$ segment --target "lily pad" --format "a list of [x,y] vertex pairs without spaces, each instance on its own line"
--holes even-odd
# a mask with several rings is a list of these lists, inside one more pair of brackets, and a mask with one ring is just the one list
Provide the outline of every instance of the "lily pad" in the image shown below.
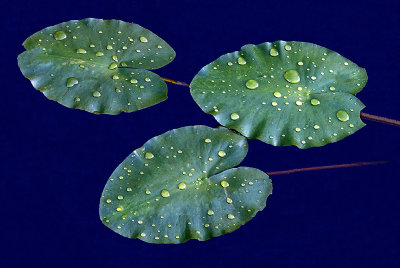
[[226,128],[219,128],[215,129],[204,126],[189,126],[169,131],[146,142],[143,147],[136,150],[123,161],[112,174],[105,187],[100,202],[100,218],[105,225],[122,236],[130,238],[138,238],[146,242],[155,243],[181,243],[191,239],[204,240],[234,231],[253,217],[266,206],[266,200],[272,191],[272,185],[268,175],[257,169],[246,167],[233,168],[244,159],[247,152],[247,142],[245,138]]
[[150,31],[136,24],[115,20],[90,19],[74,20],[58,24],[44,29],[30,36],[23,44],[27,50],[18,56],[18,64],[24,76],[31,80],[33,86],[44,94],[48,99],[56,101],[67,107],[79,109],[94,113],[109,114],[117,114],[121,112],[133,112],[157,104],[167,98],[167,87],[164,81],[156,74],[148,70],[156,69],[165,66],[175,58],[175,51],[162,39]]
[[190,84],[191,92],[194,99],[204,112],[212,114],[221,125],[234,129],[249,138],[254,138],[278,146],[296,145],[300,148],[306,148],[320,146],[340,140],[366,125],[360,120],[360,112],[365,106],[354,95],[364,87],[367,81],[366,71],[334,51],[311,43],[277,41],[272,43],[267,42],[259,45],[244,45],[240,51],[226,54],[201,69]]

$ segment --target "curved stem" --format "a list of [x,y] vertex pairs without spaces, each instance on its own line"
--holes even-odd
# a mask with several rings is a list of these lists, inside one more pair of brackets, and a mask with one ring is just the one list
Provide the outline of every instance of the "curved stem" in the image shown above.
[[161,77],[162,79],[163,80],[167,82],[183,86],[190,87],[188,83],[174,80],[167,78]]
[[383,117],[369,114],[367,113],[361,112],[360,115],[361,119],[386,124],[400,127],[400,121]]
[[361,166],[374,165],[387,163],[387,161],[372,161],[370,162],[359,162],[346,164],[332,165],[320,166],[305,168],[292,169],[288,170],[278,171],[268,172],[266,173],[270,176],[275,175],[281,175],[294,173],[312,171],[320,170],[333,169],[342,168],[357,167]]

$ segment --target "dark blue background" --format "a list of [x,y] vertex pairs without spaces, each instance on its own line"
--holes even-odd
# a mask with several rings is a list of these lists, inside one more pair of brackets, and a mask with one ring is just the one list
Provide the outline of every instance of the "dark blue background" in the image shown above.
[[19,71],[16,58],[23,50],[22,43],[28,36],[45,27],[69,20],[90,17],[121,20],[138,23],[162,37],[177,51],[177,57],[171,64],[157,71],[162,76],[189,82],[200,68],[223,54],[237,50],[244,44],[280,40],[296,40],[316,43],[334,50],[367,69],[369,81],[366,87],[358,96],[367,106],[364,112],[400,119],[400,29],[399,8],[394,1],[279,1],[148,1],[15,1],[1,2],[1,29],[0,162],[0,202],[2,209],[0,216],[0,267],[125,267],[252,267],[399,267],[400,209],[399,128],[372,123],[342,141],[319,148],[300,150],[294,147],[274,147],[255,140],[249,141],[249,153],[243,164],[268,171],[320,165],[373,160],[391,160],[387,165],[304,173],[273,177],[274,193],[268,200],[266,209],[237,231],[205,242],[191,241],[181,245],[154,245],[121,237],[102,225],[98,216],[98,202],[105,182],[114,169],[129,153],[152,137],[174,128],[196,124],[217,125],[212,116],[204,114],[192,99],[187,88],[169,84],[169,99],[161,104],[134,113],[115,116],[95,115],[82,111],[69,109],[47,99],[32,87]]

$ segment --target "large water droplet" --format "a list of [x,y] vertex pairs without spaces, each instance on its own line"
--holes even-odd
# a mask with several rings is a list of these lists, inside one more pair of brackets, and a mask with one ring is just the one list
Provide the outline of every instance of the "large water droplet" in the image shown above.
[[96,56],[98,56],[99,57],[104,55],[104,53],[100,51],[99,50],[96,54]]
[[210,209],[210,210],[207,211],[207,214],[210,216],[214,215],[214,211]]
[[310,103],[312,104],[310,105],[316,106],[320,104],[320,101],[317,99],[311,99]]
[[222,150],[218,152],[218,156],[223,157],[227,156],[226,155],[225,151],[222,151]]
[[67,79],[66,84],[67,87],[70,88],[78,84],[79,83],[78,79],[74,77],[71,77]]
[[236,120],[239,119],[239,114],[235,113],[232,113],[230,117],[231,117],[232,120]]
[[67,37],[65,32],[63,31],[58,31],[54,33],[53,36],[55,39],[59,41],[60,40],[62,40],[66,38]]
[[170,194],[168,190],[165,189],[161,191],[161,196],[165,198],[170,197]]
[[249,89],[254,89],[258,87],[259,85],[257,81],[255,80],[248,80],[245,85],[247,85],[245,86]]
[[295,84],[300,82],[300,77],[299,73],[295,70],[289,70],[284,73],[284,78],[290,83]]
[[178,184],[178,188],[181,190],[182,190],[186,189],[186,185],[187,186],[185,182],[182,182]]
[[101,96],[101,93],[99,91],[95,91],[92,93],[93,97],[96,97],[97,98]]
[[344,110],[339,110],[336,115],[338,119],[339,120],[343,122],[345,122],[349,120],[349,114]]
[[220,183],[223,188],[225,188],[229,186],[229,183],[227,181],[223,180],[224,181],[220,181],[222,182]]
[[236,218],[235,217],[233,214],[229,214],[228,213],[227,218],[231,220]]
[[146,159],[150,159],[154,158],[154,157],[153,153],[149,152],[147,152],[146,151],[145,156]]
[[108,68],[108,69],[112,70],[117,68],[118,66],[119,65],[115,62],[114,62],[110,64]]
[[243,57],[239,57],[237,61],[239,65],[245,65],[247,63],[245,59]]
[[280,98],[282,96],[280,92],[279,91],[275,91],[273,94],[276,98]]
[[148,41],[148,39],[146,37],[142,36],[138,39],[140,39],[140,42],[147,43]]
[[275,57],[279,55],[279,53],[277,49],[273,48],[272,49],[271,48],[269,52],[271,56]]
[[81,54],[85,54],[88,52],[84,49],[80,48],[76,50],[76,53]]

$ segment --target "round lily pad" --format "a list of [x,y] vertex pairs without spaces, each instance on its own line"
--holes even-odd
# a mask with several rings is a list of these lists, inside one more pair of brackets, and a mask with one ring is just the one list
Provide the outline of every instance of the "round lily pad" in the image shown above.
[[246,167],[233,168],[244,159],[247,152],[247,142],[245,138],[226,128],[219,128],[215,129],[204,126],[189,126],[169,131],[146,142],[143,146],[132,153],[120,164],[112,174],[105,187],[100,200],[100,218],[105,225],[122,236],[130,238],[138,238],[149,243],[181,243],[191,239],[204,240],[230,232],[234,231],[253,217],[266,206],[266,200],[272,191],[272,185],[268,175],[257,169]]
[[81,109],[92,113],[111,114],[117,114],[121,112],[133,112],[157,104],[167,98],[167,87],[164,81],[156,74],[148,70],[160,68],[171,62],[175,56],[174,50],[162,39],[150,31],[136,24],[115,20],[90,19],[76,20],[61,23],[44,29],[30,36],[23,44],[27,50],[18,56],[18,64],[24,76],[31,80],[33,86],[44,94],[49,100],[54,100],[67,107]]
[[360,118],[360,112],[365,106],[354,95],[364,87],[367,81],[366,71],[334,51],[311,43],[278,41],[271,43],[267,42],[257,45],[244,45],[240,51],[226,54],[201,69],[190,84],[191,92],[194,99],[204,112],[212,114],[221,125],[234,129],[249,138],[254,138],[278,146],[296,145],[300,148],[306,148],[324,145],[328,143],[335,142],[353,133],[365,125]]

